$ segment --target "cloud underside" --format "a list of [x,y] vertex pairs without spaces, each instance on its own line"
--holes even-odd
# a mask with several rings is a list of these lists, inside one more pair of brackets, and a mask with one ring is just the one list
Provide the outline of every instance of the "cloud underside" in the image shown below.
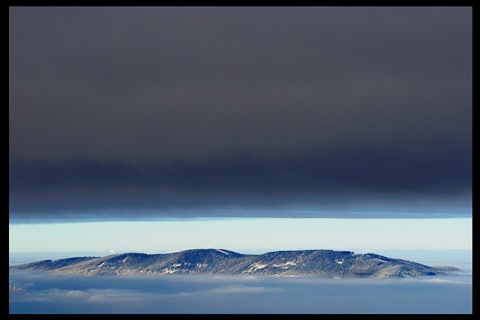
[[472,142],[472,56],[471,7],[394,8],[332,8],[113,8],[11,7],[10,11],[9,56],[9,160],[10,218],[14,221],[29,219],[137,218],[143,215],[165,217],[254,214],[307,210],[319,212],[362,211],[468,212],[471,206]]
[[137,167],[120,163],[105,163],[89,161],[74,161],[51,164],[47,163],[15,163],[10,165],[10,210],[13,218],[28,217],[35,214],[61,218],[71,218],[93,215],[106,218],[178,217],[227,216],[303,216],[296,209],[310,216],[325,216],[358,211],[410,212],[422,215],[426,212],[465,214],[470,209],[471,159],[468,148],[456,150],[448,154],[440,148],[436,150],[422,149],[414,157],[396,152],[360,152],[353,154],[316,154],[303,157],[266,160],[244,157],[236,157],[232,160],[197,164],[181,163]]

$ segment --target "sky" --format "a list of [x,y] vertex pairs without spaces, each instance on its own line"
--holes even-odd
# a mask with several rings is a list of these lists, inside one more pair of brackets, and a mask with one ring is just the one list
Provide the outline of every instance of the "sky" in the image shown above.
[[[161,253],[200,248],[221,248],[233,250],[242,253],[254,253],[278,250],[299,250],[315,248],[323,248],[358,251],[385,249],[421,249],[472,250],[472,236],[471,219],[466,218],[446,219],[339,219],[325,218],[321,219],[311,218],[300,219],[290,218],[252,218],[230,219],[202,219],[134,222],[128,221],[43,224],[10,224],[10,251],[22,252],[39,251],[46,247],[50,251],[96,251],[105,255],[115,252],[134,252]],[[373,223],[375,231],[367,231]]]
[[191,223],[196,219],[268,218],[277,219],[347,219],[412,219],[456,219],[472,217],[472,7],[14,7],[9,7],[9,224],[28,225],[104,222],[105,230],[115,222],[171,219]]

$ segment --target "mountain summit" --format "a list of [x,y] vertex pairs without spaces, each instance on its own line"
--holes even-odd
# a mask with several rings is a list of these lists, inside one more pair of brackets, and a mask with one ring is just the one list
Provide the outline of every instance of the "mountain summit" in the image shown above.
[[453,267],[434,267],[406,260],[389,258],[375,253],[359,254],[349,251],[318,250],[278,251],[255,255],[251,254],[243,254],[223,249],[192,249],[173,253],[161,254],[128,253],[110,255],[103,257],[77,257],[55,260],[46,260],[20,265],[10,266],[11,269],[40,270],[57,274],[82,275],[145,275],[168,274],[235,274],[258,275],[291,276],[314,276],[328,278],[384,278],[447,274],[458,269]]

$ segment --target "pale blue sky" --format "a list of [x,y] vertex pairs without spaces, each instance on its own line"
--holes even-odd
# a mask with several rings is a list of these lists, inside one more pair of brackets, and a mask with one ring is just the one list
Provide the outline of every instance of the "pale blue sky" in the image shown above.
[[131,251],[150,253],[156,253],[197,248],[223,248],[245,253],[278,250],[315,249],[359,250],[402,249],[472,249],[472,218],[422,219],[302,219],[276,218],[246,219],[202,219],[180,220],[136,221],[30,224],[10,224],[9,229],[9,252],[18,252],[65,251],[69,252],[94,251],[107,254],[112,250],[119,252]]

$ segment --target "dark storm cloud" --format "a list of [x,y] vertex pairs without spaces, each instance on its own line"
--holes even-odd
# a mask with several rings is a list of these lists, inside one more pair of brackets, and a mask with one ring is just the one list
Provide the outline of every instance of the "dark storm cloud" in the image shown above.
[[[341,209],[361,202],[422,199],[458,202],[471,197],[472,59],[471,7],[334,8],[328,7],[298,8],[113,8],[10,7],[10,96],[9,119],[10,215],[71,211],[120,210],[153,209],[237,208],[295,206],[302,203],[332,207],[339,200]],[[463,203],[461,211],[469,207],[470,203]]]
[[[169,165],[136,167],[121,163],[104,163],[89,161],[74,161],[55,163],[15,163],[10,166],[10,210],[25,214],[30,212],[45,213],[63,212],[66,218],[72,219],[80,213],[102,216],[97,210],[117,211],[116,215],[125,216],[119,210],[123,209],[127,216],[142,218],[146,214],[138,212],[131,215],[136,209],[155,210],[155,214],[163,216],[188,216],[187,212],[194,211],[196,215],[217,216],[228,216],[232,214],[231,210],[218,213],[222,209],[294,209],[351,210],[355,208],[360,211],[377,209],[385,211],[420,210],[465,214],[470,205],[470,198],[466,197],[471,187],[471,154],[467,145],[446,150],[440,146],[417,150],[416,154],[397,152],[362,151],[277,159],[268,161],[239,157],[230,162],[192,164],[177,162]],[[422,199],[426,203],[415,207],[414,203]],[[263,216],[272,214],[256,212],[253,216]],[[365,203],[365,198],[378,204]],[[250,211],[241,215],[253,215]]]

